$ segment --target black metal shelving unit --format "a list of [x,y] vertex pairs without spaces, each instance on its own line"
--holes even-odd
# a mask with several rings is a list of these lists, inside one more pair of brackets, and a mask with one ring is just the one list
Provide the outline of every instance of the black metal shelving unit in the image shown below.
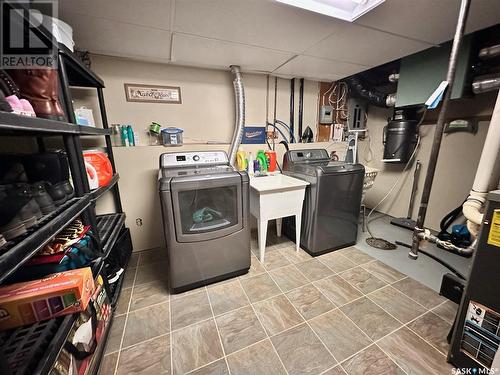
[[[119,176],[115,167],[111,139],[111,131],[108,126],[103,92],[104,84],[103,80],[88,68],[65,46],[57,43],[53,46],[57,51],[59,80],[62,104],[67,118],[66,122],[17,115],[10,113],[0,112],[0,136],[5,135],[19,137],[35,137],[41,151],[45,150],[45,137],[62,137],[69,164],[75,193],[75,197],[52,213],[43,217],[38,224],[24,235],[10,242],[0,253],[0,285],[33,256],[68,224],[77,217],[81,217],[86,225],[90,225],[104,255],[92,265],[94,277],[103,276],[105,288],[112,306],[116,304],[123,282],[123,274],[117,282],[108,284],[106,270],[107,259],[113,251],[122,251],[117,245],[123,233],[127,231],[118,188]],[[5,332],[0,332],[0,372],[4,375],[45,374],[49,373],[63,346],[72,327],[78,318],[78,313],[37,323]],[[104,137],[106,151],[111,162],[114,174],[112,179],[108,185],[91,191],[87,180],[83,155],[82,137]],[[75,119],[71,93],[71,87],[95,88],[98,101],[102,128],[77,125]],[[116,212],[104,215],[96,215],[95,205],[98,200],[108,192],[113,194]],[[91,373],[97,372],[112,318],[111,314],[104,336],[95,352]],[[51,34],[42,28],[42,32],[48,40],[53,41]]]
[[29,229],[27,234],[17,238],[9,243],[0,256],[0,283],[13,273],[48,243],[63,228],[82,213],[90,204],[90,194],[85,196],[73,199],[67,202],[55,211],[43,217],[35,227]]
[[116,214],[97,215],[97,226],[98,230],[101,240],[103,253],[105,254],[105,258],[107,257],[114,246],[117,239],[120,231],[125,221],[125,214],[121,213],[114,213]]

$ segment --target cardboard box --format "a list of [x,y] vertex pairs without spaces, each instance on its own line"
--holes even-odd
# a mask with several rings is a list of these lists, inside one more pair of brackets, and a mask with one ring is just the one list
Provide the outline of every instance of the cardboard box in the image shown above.
[[94,289],[94,282],[91,269],[87,267],[49,275],[42,279],[8,285],[0,288],[0,331],[60,316],[82,311],[86,309]]

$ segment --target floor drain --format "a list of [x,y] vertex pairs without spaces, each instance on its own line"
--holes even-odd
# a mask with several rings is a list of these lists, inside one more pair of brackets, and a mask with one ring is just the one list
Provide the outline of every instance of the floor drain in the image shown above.
[[367,244],[375,248],[385,250],[393,250],[397,248],[398,247],[394,244],[384,239],[380,238],[371,237],[366,239]]

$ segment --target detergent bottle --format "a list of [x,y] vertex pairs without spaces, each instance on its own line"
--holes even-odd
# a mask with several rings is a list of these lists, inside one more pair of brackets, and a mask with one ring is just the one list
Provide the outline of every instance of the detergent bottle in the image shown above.
[[237,160],[237,166],[239,171],[243,171],[247,170],[247,161],[246,152],[240,148],[238,151],[236,156]]
[[267,172],[268,167],[267,158],[263,150],[259,150],[256,157],[256,160],[258,160],[260,165],[260,172],[264,173]]

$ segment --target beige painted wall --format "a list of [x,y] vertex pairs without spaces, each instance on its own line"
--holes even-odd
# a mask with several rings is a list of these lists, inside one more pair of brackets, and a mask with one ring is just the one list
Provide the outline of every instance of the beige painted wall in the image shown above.
[[[234,128],[234,97],[231,76],[228,71],[214,70],[149,63],[102,56],[92,56],[92,69],[105,81],[104,93],[109,123],[133,124],[136,130],[141,130],[141,146],[126,148],[118,147],[114,149],[115,160],[120,179],[119,185],[124,210],[127,215],[127,225],[131,230],[135,251],[162,246],[164,244],[157,183],[158,161],[161,153],[174,150],[161,147],[147,146],[146,128],[152,120],[166,126],[176,126],[184,129],[184,142],[189,144],[175,150],[226,150]],[[271,122],[274,115],[274,98],[275,78],[263,75],[243,74],[246,97],[246,125],[264,125],[267,117]],[[126,102],[123,83],[155,84],[181,86],[182,104],[158,104]],[[317,118],[318,82],[304,81],[304,129],[309,124],[315,133]],[[290,80],[278,79],[277,92],[277,118],[289,123]],[[73,91],[75,106],[85,105],[94,109],[94,117],[98,120],[96,96],[91,90],[79,89]],[[113,202],[109,194],[98,201],[97,211],[101,213],[114,211]],[[313,145],[337,151],[342,158],[345,153],[345,143]],[[296,80],[295,91],[296,125],[298,120],[299,81]],[[244,145],[244,150],[256,152],[263,145]],[[283,146],[277,146],[278,160],[282,160]],[[207,141],[217,141],[223,144],[206,144]],[[137,219],[142,219],[142,227],[136,224]]]
[[[234,98],[231,75],[229,71],[216,70],[142,62],[112,57],[92,55],[92,69],[104,80],[106,87],[104,91],[108,119],[108,123],[132,124],[135,130],[140,132],[140,144],[147,145],[146,127],[154,120],[164,126],[175,126],[184,129],[184,142],[229,142],[234,128]],[[246,99],[246,124],[264,126],[267,118],[272,121],[274,114],[274,93],[275,81],[274,77],[269,77],[269,88],[266,75],[243,74]],[[181,87],[182,104],[159,104],[126,102],[123,83],[167,85]],[[304,86],[304,114],[303,118],[304,128],[308,125],[315,131],[319,82],[306,80]],[[290,97],[290,80],[279,78],[277,88],[277,118],[287,123],[290,119],[289,103]],[[75,106],[84,105],[94,109],[94,116],[99,123],[98,117],[96,97],[92,90],[79,89],[73,91]],[[298,121],[298,108],[299,80],[295,82],[295,125]],[[269,105],[266,113],[266,101]]]
[[[425,225],[438,231],[440,220],[444,215],[463,202],[471,188],[490,121],[480,121],[477,134],[463,133],[444,134],[443,138],[427,213]],[[360,143],[360,161],[380,170],[373,187],[367,194],[366,203],[368,207],[373,207],[388,191],[392,185],[401,174],[403,166],[387,164],[380,161],[383,154],[382,136],[383,128],[387,123],[387,119],[390,115],[390,111],[370,106],[369,110],[367,126],[371,140],[371,147],[373,151],[373,160],[367,163],[369,139]],[[399,186],[377,210],[396,217],[406,216],[413,179],[414,163],[401,179]],[[449,112],[451,117],[486,116],[491,115],[496,95],[484,94],[472,100],[453,102]],[[435,125],[422,125],[422,135],[421,146],[415,158],[421,161],[422,165],[412,218],[416,219],[429,158]],[[428,112],[430,118],[436,118],[436,111]]]

